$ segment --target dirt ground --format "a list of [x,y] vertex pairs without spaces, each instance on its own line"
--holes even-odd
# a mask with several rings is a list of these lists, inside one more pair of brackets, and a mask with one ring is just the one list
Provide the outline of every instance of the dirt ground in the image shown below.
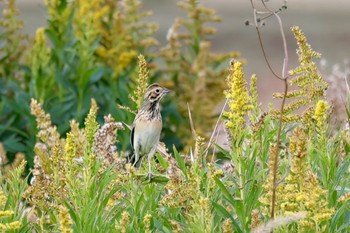
[[[315,50],[322,53],[323,59],[325,59],[330,67],[336,63],[340,63],[345,59],[350,57],[350,28],[348,25],[350,21],[350,1],[346,0],[329,1],[325,0],[294,0],[288,2],[288,9],[281,14],[282,19],[287,38],[290,57],[290,67],[293,68],[296,64],[297,58],[295,54],[296,44],[289,29],[291,26],[296,25],[300,26],[308,38],[310,43]],[[254,27],[244,26],[244,21],[248,19],[252,20],[253,15],[249,0],[201,0],[200,3],[217,10],[218,15],[223,18],[223,22],[218,24],[214,25],[218,30],[217,34],[211,38],[214,51],[239,51],[247,61],[245,68],[248,77],[255,72],[258,76],[258,86],[261,102],[265,105],[272,100],[271,93],[282,87],[281,83],[273,78],[266,66],[259,46],[256,33]],[[156,35],[159,40],[164,44],[167,31],[176,17],[185,15],[175,4],[179,1],[171,0],[148,0],[143,2],[145,9],[153,11],[154,15],[148,19],[151,21],[155,21],[159,23],[159,30]],[[274,68],[279,72],[281,71],[283,56],[283,49],[280,35],[276,20],[272,19],[266,22],[266,26],[262,30],[262,34],[268,55]],[[45,26],[46,12],[42,0],[18,0],[21,12],[21,16],[26,21],[25,31],[34,36],[36,27]],[[271,0],[267,2],[273,6],[279,6],[284,2],[279,0]]]

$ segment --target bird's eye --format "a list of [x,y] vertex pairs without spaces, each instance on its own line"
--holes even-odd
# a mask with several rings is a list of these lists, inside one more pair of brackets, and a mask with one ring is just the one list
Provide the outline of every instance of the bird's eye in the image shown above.
[[160,89],[157,89],[155,90],[157,94],[158,93],[160,92]]

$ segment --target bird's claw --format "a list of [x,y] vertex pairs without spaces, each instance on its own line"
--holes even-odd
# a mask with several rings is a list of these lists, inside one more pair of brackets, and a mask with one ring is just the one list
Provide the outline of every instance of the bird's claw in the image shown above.
[[153,176],[153,173],[152,172],[148,172],[147,177],[149,182],[150,182]]

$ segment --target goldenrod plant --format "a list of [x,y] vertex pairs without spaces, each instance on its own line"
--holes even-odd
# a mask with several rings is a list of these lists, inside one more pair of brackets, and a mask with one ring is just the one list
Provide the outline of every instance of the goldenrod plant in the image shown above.
[[[280,110],[270,110],[271,119],[276,119],[278,123],[276,139],[270,144],[269,161],[269,174],[263,187],[263,192],[260,198],[262,214],[260,221],[267,218],[271,220],[264,226],[269,226],[268,230],[299,232],[332,232],[338,229],[346,229],[350,226],[343,221],[337,222],[345,211],[336,203],[337,197],[344,195],[344,190],[347,190],[346,185],[340,181],[339,176],[348,177],[349,173],[349,163],[339,164],[344,156],[339,156],[346,149],[342,144],[342,139],[334,135],[330,140],[328,128],[329,105],[324,99],[327,86],[313,59],[320,57],[320,54],[312,50],[305,36],[299,27],[291,27],[298,44],[297,52],[300,65],[287,73],[288,57],[287,46],[281,18],[279,14],[286,8],[286,4],[277,10],[271,10],[263,0],[262,5],[265,11],[257,12],[255,4],[251,0],[251,5],[254,10],[254,22],[265,59],[273,75],[284,83],[285,87],[284,92],[273,94],[278,98],[283,98]],[[277,75],[269,63],[260,33],[260,27],[261,17],[266,19],[274,15],[279,23],[285,56],[282,71],[282,76]],[[288,217],[299,212],[306,213],[305,216],[289,221]],[[288,141],[286,133],[295,128]],[[286,223],[277,222],[279,218],[286,219]],[[297,89],[290,91],[290,86],[297,85]],[[302,107],[304,112],[295,112]],[[282,146],[286,141],[290,147]],[[339,136],[345,133],[339,130]]]
[[[67,0],[46,0],[45,4],[48,14],[47,26],[37,29],[33,41],[21,34],[22,22],[17,19],[18,13],[14,0],[2,0],[7,3],[1,21],[0,50],[0,232],[199,232],[350,232],[350,133],[347,127],[334,128],[330,122],[333,109],[338,107],[327,100],[325,93],[327,86],[316,64],[319,54],[313,50],[305,35],[299,27],[293,27],[291,32],[284,32],[281,15],[286,9],[286,4],[274,10],[264,1],[257,7],[258,1],[251,1],[255,19],[251,25],[255,26],[264,56],[276,81],[284,84],[284,92],[273,95],[282,100],[280,106],[263,111],[258,100],[258,76],[245,77],[244,63],[236,53],[212,54],[208,36],[216,31],[204,23],[220,21],[214,11],[193,0],[178,3],[188,14],[187,18],[177,19],[169,31],[167,45],[159,50],[148,50],[157,43],[153,36],[156,26],[142,19],[151,13],[142,11],[142,2],[135,0],[107,1]],[[162,104],[163,132],[156,153],[151,161],[153,176],[147,179],[148,165],[144,161],[138,169],[127,161],[130,133],[126,126],[133,121],[136,109],[140,108],[146,87],[155,81],[173,91]],[[267,22],[274,15],[280,27],[284,54],[282,75],[271,68],[260,32],[263,21]],[[298,47],[299,63],[296,68],[289,69],[286,33],[294,34]],[[215,143],[218,132],[224,134],[222,147]],[[218,110],[218,103],[225,103],[222,111]]]
[[[19,221],[7,221],[2,219],[7,218],[13,217],[11,216],[15,214],[15,212],[10,210],[6,210],[2,209],[1,211],[0,209],[0,219],[1,217],[0,227],[1,231],[5,232],[6,231],[16,230],[20,228],[21,226],[21,222]],[[7,201],[7,197],[4,194],[2,190],[0,190],[0,198],[1,204],[0,202],[1,208],[4,208]]]
[[26,203],[23,199],[22,196],[25,191],[27,187],[27,179],[22,177],[25,169],[26,162],[23,160],[18,164],[17,162],[16,167],[12,167],[10,170],[6,170],[6,176],[4,176],[3,171],[4,170],[0,169],[0,179],[1,183],[0,188],[0,232],[16,232],[27,231],[31,228],[28,225],[26,213]]
[[[122,121],[128,122],[132,120],[133,115],[115,107],[116,103],[130,107],[132,103],[127,94],[134,89],[136,85],[134,71],[137,66],[137,57],[139,53],[148,52],[151,57],[150,47],[158,44],[152,36],[157,28],[154,23],[142,22],[143,18],[152,14],[141,10],[141,2],[136,0],[127,0],[118,2],[104,1],[66,1],[46,0],[45,5],[48,13],[47,26],[38,28],[32,40],[22,34],[21,29],[26,25],[18,19],[19,15],[15,0],[5,0],[4,4],[5,8],[0,20],[1,34],[0,39],[3,46],[1,50],[0,69],[1,95],[0,99],[1,123],[0,139],[9,155],[11,162],[17,152],[24,152],[29,166],[33,166],[33,149],[35,141],[35,120],[31,117],[29,106],[31,98],[35,98],[51,114],[53,123],[59,125],[57,130],[62,136],[68,131],[70,126],[69,121],[74,118],[78,124],[83,124],[83,119],[89,108],[90,99],[94,96],[102,111]],[[128,136],[122,133],[119,138],[123,143],[123,151],[127,149]],[[99,118],[99,123],[104,120]]]
[[[176,124],[176,132],[183,139],[182,143],[194,141],[192,135],[189,125],[188,114],[188,105],[192,113],[192,120],[197,132],[208,139],[214,127],[218,113],[217,107],[223,100],[223,91],[225,88],[225,62],[230,59],[239,57],[239,52],[216,53],[212,52],[211,46],[210,35],[216,34],[216,29],[206,24],[220,22],[221,18],[217,15],[215,11],[204,6],[199,1],[193,0],[179,1],[178,6],[182,8],[187,14],[187,18],[177,18],[173,24],[169,29],[167,35],[167,45],[159,50],[160,55],[163,59],[166,65],[162,72],[165,82],[174,92],[176,103],[169,103],[167,107],[165,104],[164,110],[167,111],[175,108],[179,112],[179,116],[174,116],[170,115],[170,123],[177,121],[181,124]],[[172,143],[180,146],[182,142],[172,141]],[[172,129],[168,134],[175,134]],[[185,51],[185,56],[182,52]]]

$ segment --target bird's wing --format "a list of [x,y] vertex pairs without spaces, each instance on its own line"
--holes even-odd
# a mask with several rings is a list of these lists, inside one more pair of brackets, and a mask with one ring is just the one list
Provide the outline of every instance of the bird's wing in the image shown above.
[[134,135],[135,129],[134,124],[131,130],[130,138],[130,142],[132,149],[133,152],[134,150]]
[[134,142],[134,134],[135,128],[133,124],[133,127],[131,129],[130,140],[131,148],[131,152],[128,156],[128,163],[134,164],[135,160]]

